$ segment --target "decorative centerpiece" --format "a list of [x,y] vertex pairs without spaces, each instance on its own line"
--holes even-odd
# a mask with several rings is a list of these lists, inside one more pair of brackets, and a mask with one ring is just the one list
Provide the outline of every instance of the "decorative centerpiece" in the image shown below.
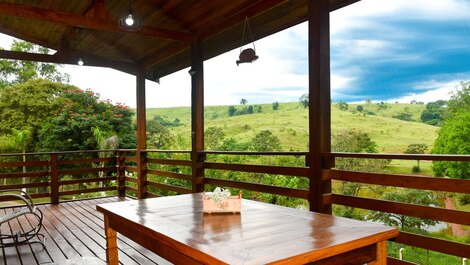
[[202,196],[203,204],[203,209],[204,213],[240,213],[241,209],[241,192],[236,196],[231,196],[230,190],[217,187],[213,192],[207,193],[203,192]]

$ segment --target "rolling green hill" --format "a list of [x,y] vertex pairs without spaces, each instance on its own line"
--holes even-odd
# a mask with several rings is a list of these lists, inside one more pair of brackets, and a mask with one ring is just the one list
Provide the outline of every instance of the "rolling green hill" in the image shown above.
[[[391,153],[402,153],[410,143],[424,143],[431,146],[435,139],[439,128],[418,122],[403,121],[392,117],[405,110],[410,113],[413,119],[419,121],[419,116],[426,106],[414,104],[387,104],[387,109],[371,102],[371,104],[360,104],[365,110],[376,113],[373,115],[366,115],[356,111],[357,104],[350,105],[347,111],[340,110],[336,103],[332,108],[332,132],[353,128],[367,132],[378,145],[380,152]],[[210,106],[205,108],[205,129],[212,126],[223,128],[226,138],[232,137],[241,142],[248,142],[259,132],[263,130],[270,130],[280,139],[283,150],[287,151],[292,150],[307,151],[308,127],[308,109],[301,107],[297,101],[289,103],[280,103],[279,110],[273,110],[272,104],[261,104],[262,112],[252,114],[228,117],[228,106]],[[147,109],[147,119],[152,119],[156,114],[171,122],[177,117],[183,125],[172,129],[172,134],[182,136],[189,144],[190,128],[190,107],[177,107],[175,108],[159,108]],[[238,110],[251,105],[235,106]],[[256,111],[258,105],[252,105]]]

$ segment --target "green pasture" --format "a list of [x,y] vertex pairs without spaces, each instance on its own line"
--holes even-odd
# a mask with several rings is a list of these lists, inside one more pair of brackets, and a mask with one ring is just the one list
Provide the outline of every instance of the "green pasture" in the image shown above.
[[[364,109],[374,111],[376,115],[370,115],[352,111],[356,105],[350,105],[347,111],[340,110],[335,103],[332,107],[332,132],[354,128],[366,132],[377,143],[379,152],[388,153],[403,153],[407,146],[412,143],[423,143],[430,146],[429,151],[437,135],[438,127],[428,125],[421,122],[414,122],[404,121],[391,117],[406,109],[417,119],[426,106],[418,104],[387,104],[387,109],[378,110],[378,104],[372,103],[363,105]],[[263,130],[269,130],[280,139],[283,151],[306,151],[308,144],[308,109],[304,108],[297,102],[290,103],[280,103],[279,110],[273,110],[272,104],[259,104],[263,112],[236,116],[228,117],[228,106],[209,106],[205,108],[205,128],[212,127],[222,127],[226,138],[234,138],[240,142],[248,142],[259,132]],[[172,129],[174,135],[181,135],[189,144],[190,134],[190,107],[176,107],[174,108],[159,108],[147,109],[147,119],[152,119],[156,114],[169,121],[178,118],[183,125]],[[251,105],[242,106],[236,105],[237,110]]]

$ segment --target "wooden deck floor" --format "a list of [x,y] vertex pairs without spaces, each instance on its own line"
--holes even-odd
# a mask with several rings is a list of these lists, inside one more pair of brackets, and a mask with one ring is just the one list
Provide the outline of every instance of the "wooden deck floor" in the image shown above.
[[[39,207],[44,215],[44,230],[40,231],[46,236],[46,249],[44,249],[38,244],[0,249],[0,264],[10,265],[57,264],[81,264],[94,265],[86,260],[98,259],[105,261],[105,239],[103,227],[103,217],[101,213],[96,211],[96,205],[99,204],[118,201],[117,197],[112,198],[105,198],[68,202],[57,205],[40,205]],[[122,235],[118,235],[119,259],[121,264],[127,265],[166,264],[171,264],[160,257],[137,244]],[[10,222],[8,226],[2,225],[1,229],[14,229],[19,226],[23,226],[28,225],[28,220]],[[0,209],[0,215],[10,210],[8,209]],[[78,260],[85,260],[81,262]]]

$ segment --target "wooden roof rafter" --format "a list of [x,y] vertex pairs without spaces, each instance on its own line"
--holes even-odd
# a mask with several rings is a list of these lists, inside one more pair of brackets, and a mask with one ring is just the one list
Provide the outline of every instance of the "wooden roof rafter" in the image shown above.
[[[0,58],[8,59],[13,60],[22,60],[40,62],[60,64],[76,64],[77,56],[69,54],[65,54],[57,53],[52,55],[50,54],[43,54],[23,52],[0,50]],[[87,66],[107,67],[111,67],[125,72],[131,73],[135,73],[137,68],[138,68],[136,64],[132,63],[126,63],[122,62],[112,61],[102,58],[97,58],[94,56],[83,54],[83,57],[86,62]]]

